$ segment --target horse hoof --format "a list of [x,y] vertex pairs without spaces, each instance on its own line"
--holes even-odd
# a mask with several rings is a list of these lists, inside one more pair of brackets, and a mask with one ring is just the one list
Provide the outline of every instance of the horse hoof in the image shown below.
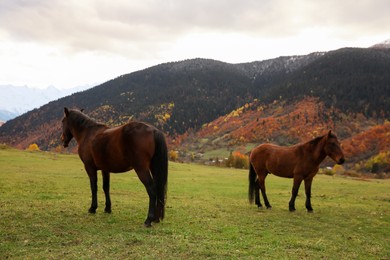
[[272,208],[273,207],[269,205],[268,207],[267,205],[267,209],[271,210]]
[[294,208],[290,208],[289,211],[291,212],[295,212],[297,210]]
[[146,228],[151,228],[152,226],[151,222],[145,222],[144,225]]
[[95,214],[96,213],[96,209],[90,209],[87,211],[91,214]]
[[307,212],[309,213],[313,213],[313,209],[308,209]]
[[112,212],[111,209],[105,209],[105,213],[109,213],[110,214]]

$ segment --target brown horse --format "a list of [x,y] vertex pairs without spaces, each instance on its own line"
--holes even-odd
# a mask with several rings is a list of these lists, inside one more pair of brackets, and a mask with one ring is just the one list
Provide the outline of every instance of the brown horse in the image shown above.
[[266,196],[265,179],[269,172],[277,176],[289,178],[293,178],[292,196],[289,202],[289,211],[295,211],[295,202],[301,182],[304,180],[306,197],[306,207],[309,213],[313,211],[311,204],[311,187],[313,178],[319,170],[320,163],[328,156],[334,160],[338,164],[343,164],[345,160],[340,145],[336,136],[329,131],[326,135],[318,137],[308,142],[298,144],[288,147],[284,147],[271,144],[263,144],[258,146],[252,150],[250,157],[249,186],[249,201],[253,204],[254,195],[257,207],[262,207],[260,200],[259,188],[260,189],[267,208],[272,208]]
[[95,213],[98,206],[97,199],[97,171],[101,169],[103,180],[103,188],[106,200],[105,212],[111,213],[110,186],[110,172],[115,173],[125,172],[134,169],[140,180],[144,185],[149,197],[149,205],[148,214],[145,222],[145,226],[150,227],[152,222],[158,222],[164,218],[164,212],[166,200],[168,169],[168,155],[166,142],[163,133],[154,127],[141,122],[130,122],[121,126],[110,128],[103,124],[96,122],[78,110],[71,110],[64,108],[65,115],[62,121],[62,130],[63,132],[61,138],[65,148],[74,136],[78,144],[78,154],[84,164],[85,169],[89,177],[92,196],[92,202],[88,212]]

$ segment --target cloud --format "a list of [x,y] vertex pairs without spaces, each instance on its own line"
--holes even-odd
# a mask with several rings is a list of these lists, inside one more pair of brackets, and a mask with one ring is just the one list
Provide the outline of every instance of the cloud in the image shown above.
[[[10,68],[0,76],[0,82],[8,83],[9,79],[23,81],[29,83],[45,78],[45,71],[50,71],[52,85],[61,79],[68,85],[75,84],[83,77],[82,84],[105,80],[117,75],[158,63],[181,59],[197,57],[212,58],[230,62],[240,62],[270,58],[283,55],[306,54],[313,51],[324,51],[354,45],[360,47],[366,47],[389,38],[387,25],[390,24],[390,17],[387,13],[390,7],[388,0],[262,0],[193,0],[114,0],[0,0],[0,65]],[[22,74],[26,79],[19,79]]]
[[281,38],[299,33],[305,28],[327,29],[334,28],[335,33],[345,27],[349,30],[349,35],[361,28],[373,32],[380,31],[385,24],[390,24],[387,13],[389,5],[387,0],[339,1],[267,0],[263,1],[251,0],[246,1],[238,0],[214,1],[203,0],[197,1],[169,0],[165,1],[151,0],[136,1],[120,0],[115,1],[99,0],[95,1],[89,0],[80,1],[76,0],[37,0],[33,1],[19,0],[7,0],[0,3],[0,19],[1,29],[16,40],[25,41],[41,42],[47,44],[56,44],[73,51],[87,50],[94,51],[115,51],[122,53],[125,49],[132,53],[141,50],[143,45],[161,48],[187,34],[203,32],[232,33],[251,35],[255,37],[264,38],[272,37]]

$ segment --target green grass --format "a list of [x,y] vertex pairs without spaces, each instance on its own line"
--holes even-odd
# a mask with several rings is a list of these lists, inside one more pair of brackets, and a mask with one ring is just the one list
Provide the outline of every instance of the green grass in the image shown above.
[[230,154],[231,151],[225,148],[219,148],[221,149],[217,149],[206,151],[204,154],[203,159],[207,159],[206,160],[210,159],[214,159],[218,158],[221,159],[228,158]]
[[230,258],[279,259],[390,259],[390,180],[358,180],[326,176],[316,176],[313,185],[313,214],[307,213],[304,207],[303,189],[296,201],[297,212],[288,212],[288,202],[292,185],[291,180],[271,176],[267,177],[267,189],[273,210],[259,209],[247,202],[247,171],[194,165],[170,163],[168,201],[165,220],[149,229],[142,227],[147,211],[147,194],[134,172],[112,175],[111,195],[113,206],[113,214],[103,214],[104,198],[99,178],[99,208],[95,216],[87,213],[90,202],[89,180],[78,157],[74,155],[60,155],[42,152],[27,152],[0,148],[0,258],[23,259],[125,259],[168,259],[200,259],[204,258],[223,259]]
[[[210,148],[210,149],[205,151],[203,158],[203,159],[207,160],[210,159],[214,159],[218,158],[221,159],[228,158],[231,152],[239,150],[244,153],[246,153],[250,152],[253,148],[257,146],[259,144],[249,143],[244,147],[236,148],[238,147],[223,148],[214,149],[216,148]],[[241,151],[242,148],[244,148],[245,151]]]

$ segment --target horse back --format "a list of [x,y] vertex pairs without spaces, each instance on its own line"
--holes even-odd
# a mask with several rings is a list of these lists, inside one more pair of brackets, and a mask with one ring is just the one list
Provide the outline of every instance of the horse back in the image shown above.
[[258,174],[261,172],[264,173],[271,173],[278,176],[282,177],[293,178],[294,171],[299,163],[300,153],[301,153],[300,148],[298,145],[286,147],[284,146],[279,146],[274,144],[266,143],[267,144],[262,144],[253,149],[250,156],[250,161],[253,166]]
[[155,147],[154,137],[154,133],[157,129],[152,126],[142,122],[130,122],[123,126],[122,134],[123,136],[123,141],[124,149],[130,153],[134,153],[136,151],[137,154],[143,153],[147,154],[150,158],[153,156]]
[[134,168],[145,168],[149,167],[150,161],[153,155],[155,146],[154,141],[154,127],[153,127],[141,122],[130,122],[125,125],[106,129],[96,136],[93,141],[92,148],[93,157],[97,168],[111,172],[122,172],[130,170]]

